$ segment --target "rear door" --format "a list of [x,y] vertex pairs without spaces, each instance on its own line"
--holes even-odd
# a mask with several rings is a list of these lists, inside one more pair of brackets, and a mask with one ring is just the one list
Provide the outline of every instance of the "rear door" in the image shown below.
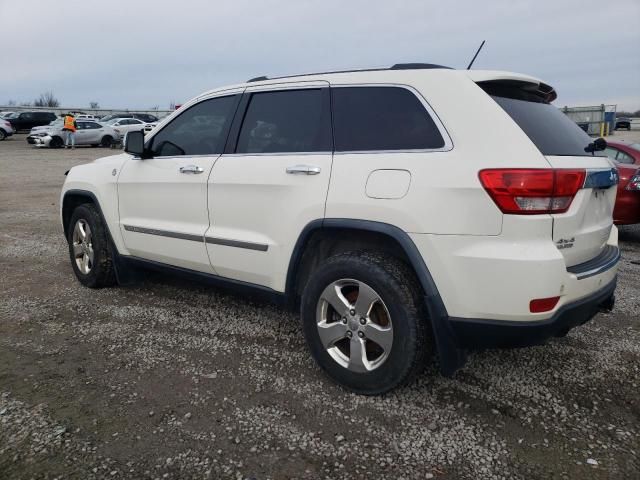
[[494,95],[494,99],[511,117],[527,135],[545,157],[550,166],[557,169],[586,169],[586,179],[583,187],[577,194],[567,212],[553,215],[553,240],[564,256],[567,266],[572,266],[589,260],[595,257],[601,252],[609,238],[613,224],[612,215],[616,196],[617,172],[604,152],[589,152],[587,147],[593,140],[560,110],[549,103]]
[[332,160],[330,108],[328,82],[306,82],[305,83],[255,87],[247,89],[230,135],[230,140],[225,153],[216,162],[209,180],[209,211],[211,226],[206,234],[206,246],[213,266],[217,274],[234,279],[270,287],[278,291],[284,290],[287,269],[295,243],[301,231],[310,221],[323,218]]

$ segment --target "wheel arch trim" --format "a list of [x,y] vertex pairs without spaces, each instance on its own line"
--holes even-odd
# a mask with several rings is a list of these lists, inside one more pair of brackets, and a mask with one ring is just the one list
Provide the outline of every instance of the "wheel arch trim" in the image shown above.
[[313,233],[319,230],[337,228],[345,228],[383,234],[394,240],[401,246],[417,276],[423,290],[425,303],[433,331],[439,358],[441,372],[445,375],[452,375],[456,370],[464,365],[466,358],[466,353],[458,347],[458,343],[450,324],[448,314],[435,282],[422,255],[407,233],[393,225],[381,222],[356,219],[326,218],[312,221],[302,230],[294,247],[287,271],[285,292],[290,302],[294,301],[298,270],[305,248]]

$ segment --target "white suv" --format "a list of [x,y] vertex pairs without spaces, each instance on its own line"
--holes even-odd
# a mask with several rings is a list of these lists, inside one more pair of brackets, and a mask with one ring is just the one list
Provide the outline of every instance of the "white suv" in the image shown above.
[[599,309],[612,309],[619,252],[612,218],[617,172],[600,152],[605,142],[592,140],[550,102],[557,96],[552,88],[535,78],[515,73],[456,70],[425,64],[397,65],[389,69],[325,73],[270,79],[264,77],[202,94],[165,119],[144,139],[142,132],[129,132],[125,153],[72,168],[62,189],[61,214],[74,272],[84,286],[99,287],[132,281],[142,266],[161,269],[264,294],[290,306],[300,306],[303,331],[314,359],[336,381],[355,392],[378,395],[412,379],[426,360],[438,360],[441,371],[448,376],[464,364],[467,349],[538,344],[592,318]]

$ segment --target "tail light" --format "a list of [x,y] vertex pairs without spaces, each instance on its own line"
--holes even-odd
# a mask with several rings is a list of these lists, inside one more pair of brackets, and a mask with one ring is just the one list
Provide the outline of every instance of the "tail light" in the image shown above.
[[635,174],[629,181],[629,182],[626,187],[626,190],[639,191],[640,191],[640,174]]
[[540,214],[563,213],[568,210],[576,194],[583,186],[587,172],[581,169],[488,169],[480,171],[479,178],[484,188],[503,213],[510,214]]

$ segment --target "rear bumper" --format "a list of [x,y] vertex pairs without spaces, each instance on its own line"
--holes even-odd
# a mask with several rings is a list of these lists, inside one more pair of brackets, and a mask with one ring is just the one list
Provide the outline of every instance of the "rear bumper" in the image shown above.
[[457,318],[449,318],[450,325],[457,341],[459,348],[473,349],[524,347],[543,344],[550,337],[564,336],[570,329],[583,324],[590,320],[601,310],[612,310],[617,277],[614,277],[613,281],[599,290],[584,298],[564,305],[550,319],[531,322]]

